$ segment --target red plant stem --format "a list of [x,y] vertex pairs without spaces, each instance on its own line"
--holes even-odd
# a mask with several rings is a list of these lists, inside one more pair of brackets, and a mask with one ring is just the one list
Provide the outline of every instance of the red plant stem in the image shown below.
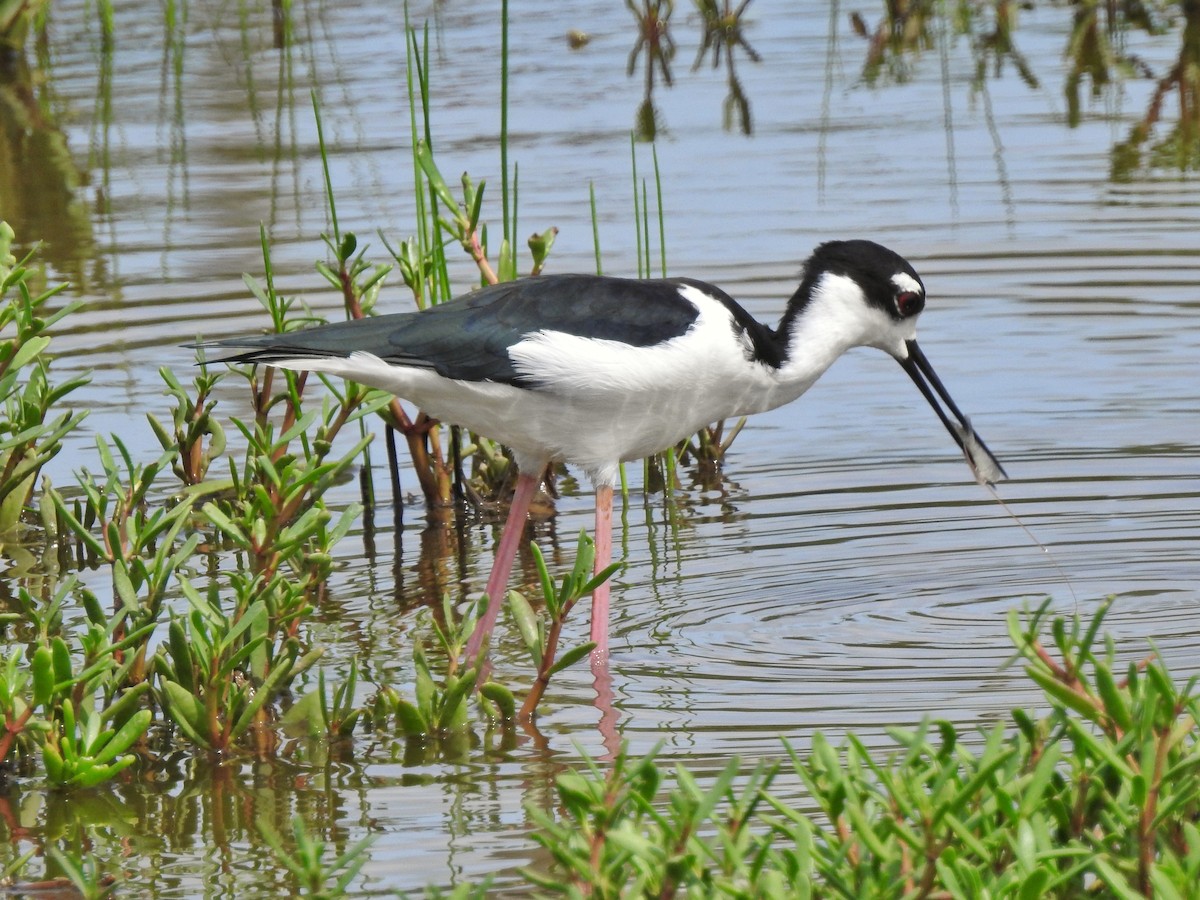
[[1153,823],[1157,813],[1157,808],[1170,740],[1170,731],[1169,727],[1159,733],[1155,756],[1153,772],[1146,799],[1139,821],[1138,834],[1139,853],[1138,872],[1138,887],[1140,892],[1147,897],[1153,896],[1151,873],[1156,853],[1156,835]]
[[497,284],[499,279],[483,251],[477,232],[472,230],[464,238],[462,242],[464,247],[468,252],[479,269],[485,281],[490,285]]
[[554,662],[563,621],[561,617],[551,623],[542,657],[542,661],[538,674],[520,711],[519,718],[524,721],[532,718],[544,694],[550,679],[549,671]]
[[0,737],[0,762],[4,761],[17,735],[23,731],[33,711],[33,707],[27,707],[23,713],[15,720],[6,717],[4,734]]

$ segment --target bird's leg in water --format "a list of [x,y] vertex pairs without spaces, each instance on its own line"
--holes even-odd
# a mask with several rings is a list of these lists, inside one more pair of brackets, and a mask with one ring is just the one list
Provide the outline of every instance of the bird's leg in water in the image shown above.
[[[612,521],[613,487],[610,483],[596,486],[596,500],[594,546],[595,552],[593,571],[596,575],[609,566],[612,556]],[[591,657],[593,669],[607,666],[608,654],[608,625],[610,588],[607,580],[594,589],[592,605],[591,639],[595,644]]]
[[466,647],[465,657],[468,667],[481,661],[481,648],[491,635],[506,591],[514,562],[520,545],[530,504],[538,489],[541,473],[529,474],[522,472],[518,476],[514,495],[486,587],[486,593],[489,602],[486,612],[476,625]]

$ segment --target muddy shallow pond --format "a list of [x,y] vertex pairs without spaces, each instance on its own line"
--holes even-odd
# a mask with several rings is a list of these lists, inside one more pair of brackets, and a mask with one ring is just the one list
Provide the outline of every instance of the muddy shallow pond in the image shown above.
[[[1086,612],[1108,594],[1119,598],[1109,623],[1123,651],[1141,654],[1151,638],[1180,675],[1196,670],[1200,486],[1200,185],[1191,171],[1148,153],[1135,165],[1127,142],[1157,86],[1148,76],[1069,89],[1071,11],[1047,5],[1025,12],[1013,39],[1036,84],[972,34],[932,24],[929,44],[868,66],[871,44],[850,26],[857,11],[873,26],[879,9],[757,1],[749,7],[745,37],[762,60],[736,58],[753,134],[743,135],[724,67],[691,69],[699,44],[696,12],[678,5],[673,86],[654,89],[668,271],[713,281],[773,325],[812,246],[826,238],[871,237],[905,254],[922,274],[931,298],[920,328],[922,347],[1011,476],[997,491],[1046,551],[972,477],[945,432],[892,360],[866,349],[848,355],[797,403],[751,420],[734,444],[718,484],[682,472],[679,491],[644,491],[641,466],[628,466],[631,489],[614,540],[628,563],[614,583],[612,669],[619,734],[640,754],[663,742],[662,757],[710,773],[735,754],[749,761],[780,754],[780,736],[803,748],[816,729],[886,744],[885,728],[935,714],[962,725],[992,721],[1036,696],[1007,661],[1006,612],[1050,596],[1059,610]],[[135,0],[116,6],[117,40],[106,53],[85,3],[55,5],[38,88],[45,150],[34,185],[6,170],[0,212],[24,239],[43,239],[50,273],[88,303],[56,337],[59,373],[93,372],[80,401],[91,413],[50,470],[56,485],[94,463],[94,435],[117,432],[148,458],[158,449],[143,415],[167,408],[157,368],[189,369],[188,339],[237,334],[266,324],[240,276],[262,274],[258,226],[267,228],[278,283],[329,316],[340,304],[313,269],[327,225],[309,90],[319,96],[341,223],[387,257],[375,230],[402,240],[413,218],[403,12],[387,4],[295,2],[290,45],[274,50],[269,6],[190,3],[186,24],[168,32],[160,6]],[[10,785],[0,825],[5,861],[44,841],[89,839],[97,856],[119,860],[157,896],[277,896],[290,882],[254,827],[259,815],[283,824],[297,814],[335,843],[379,835],[353,890],[380,894],[494,876],[499,890],[536,857],[523,804],[549,803],[554,776],[584,753],[603,754],[590,675],[583,666],[554,682],[538,724],[543,739],[452,751],[360,737],[352,747],[306,748],[273,760],[232,759],[218,765],[180,751],[148,779],[127,780],[85,799],[49,796],[33,782]],[[594,271],[589,186],[594,186],[605,273],[636,272],[632,161],[654,191],[650,144],[629,141],[643,101],[645,56],[625,74],[636,34],[632,15],[572,0],[512,14],[509,156],[519,167],[521,229],[560,228],[549,270]],[[500,522],[425,523],[421,502],[410,496],[399,533],[385,504],[339,545],[339,565],[313,627],[334,678],[353,655],[379,683],[411,684],[409,641],[417,614],[447,591],[463,598],[483,589]],[[499,9],[453,3],[411,9],[413,22],[429,22],[435,135],[442,165],[498,183]],[[592,527],[589,491],[566,480],[554,516],[534,530],[553,567],[568,568],[579,529]],[[1178,56],[1178,27],[1159,35],[1122,33],[1121,50],[1160,78]],[[527,679],[516,636],[502,630],[495,657],[501,678]],[[412,300],[393,277],[380,306],[404,310]],[[464,291],[475,276],[466,258],[454,260]],[[343,505],[359,499],[350,483],[331,496]],[[591,36],[583,48],[567,47],[572,28]],[[514,577],[535,578],[526,554]],[[572,639],[587,631],[582,609]]]

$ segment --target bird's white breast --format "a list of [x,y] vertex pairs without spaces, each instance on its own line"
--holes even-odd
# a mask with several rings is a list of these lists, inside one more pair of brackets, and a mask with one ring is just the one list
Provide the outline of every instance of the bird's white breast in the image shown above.
[[515,368],[535,382],[532,394],[552,399],[559,419],[542,439],[560,445],[557,455],[590,466],[638,458],[667,448],[707,424],[745,411],[771,382],[770,368],[750,359],[751,347],[724,305],[693,286],[682,286],[679,293],[696,306],[699,316],[685,333],[645,347],[551,331],[537,331],[509,349]]

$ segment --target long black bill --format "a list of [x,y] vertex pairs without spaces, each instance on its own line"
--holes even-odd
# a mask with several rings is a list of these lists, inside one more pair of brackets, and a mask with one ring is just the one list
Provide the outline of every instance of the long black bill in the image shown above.
[[[909,357],[898,361],[933,408],[962,451],[977,481],[983,484],[991,484],[1007,478],[1007,474],[999,462],[983,442],[975,433],[968,419],[956,405],[915,340],[905,342]],[[951,418],[939,402],[939,396],[955,419]]]

